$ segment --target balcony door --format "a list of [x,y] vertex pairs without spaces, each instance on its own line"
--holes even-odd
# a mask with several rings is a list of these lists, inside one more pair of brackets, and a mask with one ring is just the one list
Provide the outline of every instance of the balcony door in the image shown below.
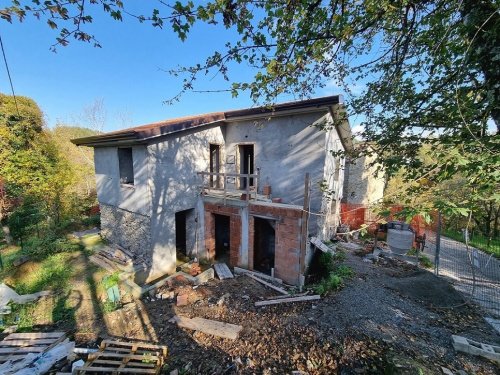
[[[214,144],[210,144],[210,173],[220,173],[220,145]],[[210,175],[210,187],[215,188],[221,188],[220,183],[220,176],[218,176]]]
[[[240,174],[254,174],[254,144],[246,144],[244,145],[239,145],[239,159],[240,157],[239,164]],[[247,178],[240,178],[240,189],[247,189]],[[249,178],[249,185],[253,187],[254,183],[253,178]]]

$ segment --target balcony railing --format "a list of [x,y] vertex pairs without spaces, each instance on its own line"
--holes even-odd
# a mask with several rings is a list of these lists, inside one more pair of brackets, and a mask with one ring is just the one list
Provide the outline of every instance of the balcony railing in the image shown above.
[[[204,172],[197,172],[197,174],[201,179],[201,188],[203,194],[223,197],[224,201],[228,198],[246,200],[246,201],[258,199],[258,186],[259,174],[246,174],[226,173]],[[228,183],[228,179],[233,179],[234,183]]]

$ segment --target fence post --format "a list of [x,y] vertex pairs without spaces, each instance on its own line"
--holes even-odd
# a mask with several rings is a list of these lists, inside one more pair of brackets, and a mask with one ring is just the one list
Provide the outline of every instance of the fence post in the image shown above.
[[435,273],[438,277],[439,275],[439,267],[440,255],[441,235],[441,213],[442,212],[438,211],[438,218],[437,223],[436,238],[435,259]]

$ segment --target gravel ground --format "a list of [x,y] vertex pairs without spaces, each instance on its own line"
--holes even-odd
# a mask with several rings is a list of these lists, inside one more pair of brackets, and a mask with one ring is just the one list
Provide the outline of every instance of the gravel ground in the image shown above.
[[[484,253],[483,251],[470,247],[473,257],[475,265],[475,288],[473,274],[466,246],[461,242],[442,236],[441,240],[440,261],[439,274],[450,278],[455,288],[466,295],[469,298],[480,304],[487,314],[494,318],[500,318],[500,261],[490,254]],[[425,253],[434,261],[436,246],[436,234],[428,230],[427,235],[428,240],[426,244]]]
[[[394,260],[383,260],[377,264],[366,263],[355,255],[347,254],[346,262],[357,274],[339,291],[333,292],[318,301],[275,305],[257,308],[253,302],[275,295],[273,291],[245,276],[223,281],[214,280],[195,289],[181,283],[170,287],[177,292],[190,292],[190,304],[179,308],[169,299],[130,304],[108,316],[112,320],[115,313],[128,318],[121,338],[142,338],[145,332],[154,333],[154,338],[169,347],[168,371],[176,369],[185,374],[289,374],[293,371],[302,371],[309,374],[357,374],[361,373],[416,374],[442,374],[441,367],[470,374],[496,374],[498,369],[491,361],[455,352],[451,344],[451,334],[459,334],[478,341],[498,344],[499,336],[483,320],[476,307],[465,303],[461,295],[444,280],[408,264]],[[167,321],[175,314],[190,317],[199,317],[243,325],[239,339],[231,341],[180,328]]]

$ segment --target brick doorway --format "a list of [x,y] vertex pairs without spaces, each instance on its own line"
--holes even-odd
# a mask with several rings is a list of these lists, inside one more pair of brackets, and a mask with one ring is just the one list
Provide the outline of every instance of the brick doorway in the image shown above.
[[271,271],[275,266],[275,240],[276,236],[275,231],[275,221],[256,217],[254,219],[254,260],[253,258],[254,269],[267,274],[271,275]]
[[230,256],[230,216],[214,214],[215,236],[215,259],[219,262],[224,262],[229,264]]

